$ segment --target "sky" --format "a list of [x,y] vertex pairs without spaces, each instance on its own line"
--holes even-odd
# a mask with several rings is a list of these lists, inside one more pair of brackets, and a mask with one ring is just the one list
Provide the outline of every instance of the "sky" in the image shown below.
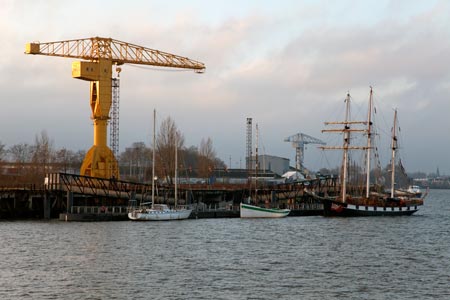
[[[218,156],[230,167],[244,166],[246,152],[246,118],[250,116],[259,127],[259,153],[289,158],[294,166],[295,151],[291,144],[283,141],[286,137],[301,132],[331,143],[337,140],[322,132],[324,121],[335,121],[342,117],[345,95],[350,92],[356,113],[366,111],[370,85],[373,89],[378,117],[389,130],[394,108],[398,109],[402,138],[400,143],[403,164],[408,171],[435,172],[438,166],[441,174],[450,174],[450,1],[379,0],[375,1],[304,1],[300,0],[256,1],[209,1],[205,0],[177,1],[120,1],[0,0],[0,102],[0,142],[8,146],[21,143],[33,143],[36,136],[45,130],[56,147],[77,150],[91,148],[93,137],[89,103],[89,83],[71,78],[71,66],[73,59],[24,54],[25,44],[33,41],[46,42],[94,37],[107,37],[187,57],[203,62],[206,66],[205,74],[129,65],[122,66],[120,96],[120,151],[139,141],[151,145],[152,113],[156,108],[159,121],[170,116],[184,135],[186,145],[199,146],[202,139],[211,138]],[[305,154],[305,165],[311,169],[336,167],[341,161],[318,149],[316,145],[308,145]]]

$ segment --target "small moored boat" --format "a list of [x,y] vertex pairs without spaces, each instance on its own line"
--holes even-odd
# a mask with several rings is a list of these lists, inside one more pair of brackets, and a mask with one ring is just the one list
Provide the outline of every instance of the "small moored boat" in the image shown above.
[[290,213],[289,209],[266,208],[264,208],[248,204],[241,203],[240,206],[240,217],[243,218],[281,218],[286,217]]
[[[266,208],[257,206],[243,203],[241,201],[240,206],[240,218],[281,218],[286,217],[290,213],[290,209]],[[254,196],[255,202],[254,203],[258,203],[258,195],[257,191],[258,181],[258,132],[259,134],[258,128],[258,124],[256,124],[256,132],[255,155],[255,180],[254,185],[255,183]],[[251,186],[250,188],[250,195],[247,203],[252,203],[251,197]]]
[[412,185],[408,187],[407,192],[415,195],[415,196],[420,198],[422,196],[422,192],[419,186],[417,185]]

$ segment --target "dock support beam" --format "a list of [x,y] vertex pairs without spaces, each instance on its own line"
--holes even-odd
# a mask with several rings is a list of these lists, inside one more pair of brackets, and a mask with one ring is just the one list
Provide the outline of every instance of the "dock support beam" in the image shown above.
[[51,202],[50,195],[46,192],[45,192],[43,201],[44,219],[49,220],[51,216]]
[[71,213],[72,212],[73,202],[73,192],[69,191],[68,193],[67,191],[67,213]]

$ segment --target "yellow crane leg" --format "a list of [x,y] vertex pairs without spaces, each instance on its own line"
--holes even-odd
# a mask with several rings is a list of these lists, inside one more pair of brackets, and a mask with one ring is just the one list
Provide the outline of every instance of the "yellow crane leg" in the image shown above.
[[96,177],[107,178],[111,178],[113,177],[117,179],[119,178],[118,163],[113,153],[107,145],[106,141],[107,127],[107,120],[99,120],[94,119],[94,144],[87,153],[83,161],[80,172],[81,175]]
[[114,156],[111,150],[107,147],[100,147],[93,145],[87,153],[83,161],[80,172],[81,175],[96,177],[105,178],[114,178],[118,179],[119,176],[118,171],[117,161]]
[[94,138],[93,145],[87,153],[82,164],[80,172],[81,175],[105,178],[119,178],[118,165],[117,161],[113,153],[107,145],[107,128],[112,99],[112,88],[111,84],[112,76],[112,62],[105,60],[100,60],[97,62],[84,62],[82,61],[74,62],[72,66],[72,77],[80,79],[90,81],[90,104],[94,128]]

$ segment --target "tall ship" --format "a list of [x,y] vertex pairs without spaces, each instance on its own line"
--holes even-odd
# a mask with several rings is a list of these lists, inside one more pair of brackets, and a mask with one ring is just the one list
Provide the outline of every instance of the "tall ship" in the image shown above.
[[[423,204],[426,194],[404,191],[399,192],[396,188],[396,156],[398,148],[398,141],[397,110],[394,111],[394,118],[391,136],[391,159],[390,168],[391,186],[388,191],[375,184],[371,185],[371,159],[372,153],[375,148],[373,145],[373,122],[372,118],[373,110],[373,92],[371,87],[370,91],[368,112],[366,121],[355,121],[350,119],[350,95],[348,92],[345,102],[345,117],[344,121],[336,122],[325,122],[325,126],[330,125],[335,126],[335,128],[322,130],[322,132],[338,133],[343,135],[343,142],[342,146],[327,147],[319,147],[325,150],[337,150],[342,151],[343,155],[341,169],[341,173],[339,178],[340,192],[336,195],[320,195],[312,192],[313,196],[323,202],[325,216],[384,216],[411,215],[418,211]],[[351,182],[349,173],[350,163],[350,151],[363,151],[365,154],[365,172],[364,184],[356,184]],[[352,145],[353,136],[358,133],[367,136],[365,145]],[[398,164],[403,169],[401,162]]]

